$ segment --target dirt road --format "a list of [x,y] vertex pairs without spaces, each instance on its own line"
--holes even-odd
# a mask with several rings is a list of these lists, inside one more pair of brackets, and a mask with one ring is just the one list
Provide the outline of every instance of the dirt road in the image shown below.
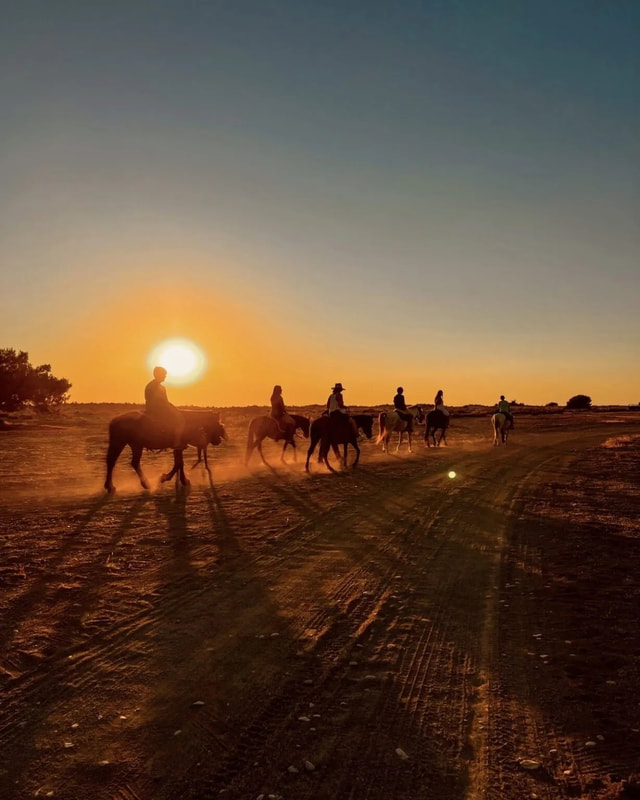
[[[293,468],[237,468],[237,451],[218,457],[210,484],[201,473],[188,494],[167,486],[145,495],[127,477],[124,492],[108,498],[70,479],[42,499],[31,485],[3,499],[2,610],[0,678],[0,796],[7,800],[37,796],[81,800],[191,800],[209,798],[439,798],[618,797],[622,779],[638,768],[640,745],[640,641],[637,580],[627,579],[640,554],[638,483],[640,427],[628,419],[602,419],[542,430],[536,420],[523,421],[507,448],[491,448],[486,429],[471,421],[450,448],[383,457],[371,444],[364,449],[361,469],[334,476]],[[0,442],[4,459],[26,446],[18,433]]]

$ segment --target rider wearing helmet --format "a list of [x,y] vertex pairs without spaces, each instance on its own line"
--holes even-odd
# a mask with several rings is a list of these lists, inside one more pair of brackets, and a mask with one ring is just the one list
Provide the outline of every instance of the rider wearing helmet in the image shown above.
[[500,399],[497,405],[498,407],[498,412],[504,414],[510,423],[510,428],[513,429],[514,425],[514,420],[513,415],[510,410],[509,402],[505,400],[505,396],[501,394]]

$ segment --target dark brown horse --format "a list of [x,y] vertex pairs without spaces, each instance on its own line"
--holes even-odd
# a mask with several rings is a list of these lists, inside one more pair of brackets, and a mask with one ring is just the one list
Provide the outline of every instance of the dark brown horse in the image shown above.
[[309,435],[310,419],[304,416],[296,414],[288,414],[293,418],[295,425],[294,429],[288,433],[284,433],[274,418],[266,415],[252,419],[249,425],[247,445],[245,457],[245,464],[247,466],[254,449],[257,449],[264,464],[268,466],[262,450],[262,443],[265,438],[270,438],[275,441],[284,440],[281,460],[284,464],[284,457],[286,449],[289,445],[293,448],[294,460],[297,460],[296,445],[294,439],[295,431],[300,430],[306,439]]
[[[125,446],[129,445],[132,453],[131,465],[139,476],[143,488],[149,489],[149,485],[140,467],[141,456],[144,449],[154,450],[173,449],[173,433],[152,417],[142,411],[134,411],[112,418],[109,427],[109,442],[107,456],[107,473],[104,487],[109,493],[115,490],[112,475],[115,464]],[[209,443],[216,445],[228,437],[220,420],[219,413],[215,412],[180,409],[180,413],[185,417],[186,423],[182,439],[183,447],[174,450],[174,465],[172,471],[161,477],[161,481],[170,480],[177,471],[182,484],[186,486],[189,482],[184,474],[183,449],[190,445],[203,447]]]
[[[356,458],[353,464],[354,468],[359,462],[360,450],[356,437],[350,425],[346,425],[341,419],[342,425],[330,424],[334,421],[324,415],[312,422],[310,432],[311,440],[307,455],[305,470],[309,472],[309,462],[317,444],[320,442],[319,461],[324,463],[331,472],[335,471],[328,462],[328,456],[329,448],[332,448],[339,462],[347,467],[347,448],[350,443],[356,451]],[[351,415],[359,431],[360,429],[368,439],[372,439],[373,423],[373,416],[366,414]],[[344,445],[344,455],[341,459],[339,448],[340,443]]]
[[[426,427],[424,439],[429,448],[432,440],[434,446],[439,446],[442,441],[446,444],[446,431],[450,422],[450,416],[439,409],[432,409],[426,416]],[[440,436],[436,439],[436,431],[440,431]]]

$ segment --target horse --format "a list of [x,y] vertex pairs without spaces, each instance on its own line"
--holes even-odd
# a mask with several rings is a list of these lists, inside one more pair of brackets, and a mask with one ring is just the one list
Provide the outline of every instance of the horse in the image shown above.
[[493,432],[493,445],[498,447],[501,443],[505,445],[507,444],[508,434],[511,427],[511,422],[505,414],[500,412],[492,414],[491,421]]
[[[309,473],[309,461],[317,445],[320,441],[319,462],[324,462],[328,469],[333,472],[335,471],[328,462],[328,456],[329,448],[332,448],[337,459],[346,467],[347,463],[347,448],[350,443],[356,451],[356,458],[353,464],[354,468],[358,464],[360,455],[360,450],[357,439],[350,425],[337,426],[332,430],[329,416],[323,415],[311,423],[310,435],[311,439],[306,462],[305,469]],[[367,439],[371,439],[373,434],[373,416],[366,414],[351,415],[358,430],[362,430]],[[344,444],[344,458],[340,457],[338,445]]]
[[[380,431],[375,444],[383,444],[383,452],[388,452],[388,446],[390,438],[392,432],[399,432],[399,437],[396,452],[400,449],[404,433],[407,429],[408,423],[405,419],[401,417],[397,411],[393,410],[392,411],[379,413],[379,423]],[[411,414],[415,422],[421,423],[424,419],[424,413],[421,405],[416,405],[408,408],[405,413]],[[409,452],[412,452],[412,433],[407,430],[409,443]]]
[[284,463],[284,457],[287,446],[291,444],[294,454],[294,460],[297,460],[296,444],[293,438],[295,431],[300,430],[305,438],[309,438],[310,418],[296,414],[288,414],[294,419],[295,425],[294,431],[288,435],[284,433],[274,418],[266,415],[258,417],[252,419],[249,425],[245,462],[247,466],[254,449],[257,449],[264,464],[269,466],[262,451],[262,442],[267,437],[276,441],[285,439],[280,460]]
[[180,448],[173,449],[173,433],[155,419],[142,411],[132,411],[113,418],[109,425],[109,441],[106,461],[107,471],[104,487],[109,492],[116,490],[111,477],[115,464],[125,446],[129,445],[132,453],[131,465],[138,475],[143,488],[149,490],[149,485],[140,467],[140,462],[143,449],[156,450],[174,449],[174,465],[170,473],[161,476],[161,483],[170,480],[177,471],[182,485],[190,484],[184,473],[183,450],[189,444],[205,448],[207,444],[217,445],[228,436],[220,420],[220,414],[216,412],[178,409],[186,421]]
[[[439,409],[434,409],[426,414],[426,429],[424,437],[427,447],[431,447],[431,440],[434,446],[439,446],[443,440],[446,446],[446,431],[450,423],[450,416]],[[436,441],[436,432],[440,430],[440,435]]]

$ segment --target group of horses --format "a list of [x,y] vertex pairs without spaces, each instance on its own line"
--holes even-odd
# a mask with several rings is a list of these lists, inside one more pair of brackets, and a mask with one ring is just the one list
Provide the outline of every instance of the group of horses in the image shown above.
[[[186,421],[180,448],[174,448],[173,434],[143,411],[132,411],[116,417],[110,422],[105,489],[109,492],[114,492],[113,471],[117,460],[125,447],[130,445],[132,456],[131,465],[136,472],[144,489],[149,489],[149,484],[140,466],[143,449],[154,450],[172,449],[174,460],[172,469],[161,477],[161,483],[170,480],[177,474],[183,486],[189,483],[185,475],[183,451],[189,445],[196,447],[198,455],[194,467],[203,460],[208,472],[207,445],[218,445],[228,438],[218,412],[187,410],[180,410]],[[310,440],[305,467],[308,473],[311,456],[319,444],[319,459],[331,472],[335,471],[328,459],[329,451],[333,451],[337,460],[346,466],[348,445],[352,446],[357,454],[352,466],[358,465],[360,456],[359,437],[361,431],[367,439],[372,439],[374,418],[371,414],[352,414],[353,426],[347,418],[336,420],[324,415],[314,420],[300,414],[290,414],[294,424],[284,431],[274,418],[265,415],[256,417],[250,421],[245,456],[245,465],[249,463],[252,453],[257,450],[263,462],[268,465],[261,446],[265,438],[284,442],[281,455],[283,463],[287,448],[291,446],[296,460],[296,445],[295,438],[299,431],[303,438]],[[411,453],[413,424],[426,422],[425,439],[427,446],[437,446],[446,441],[446,432],[449,425],[449,415],[436,408],[425,414],[424,407],[417,405],[408,408],[406,412],[390,411],[380,413],[377,444],[382,444],[383,452],[388,452],[391,435],[398,432],[397,453],[402,443],[405,432],[408,437],[408,448]],[[495,444],[506,443],[511,422],[503,414],[496,413],[491,417]],[[413,418],[410,426],[407,414]],[[341,456],[340,444],[344,448]]]

